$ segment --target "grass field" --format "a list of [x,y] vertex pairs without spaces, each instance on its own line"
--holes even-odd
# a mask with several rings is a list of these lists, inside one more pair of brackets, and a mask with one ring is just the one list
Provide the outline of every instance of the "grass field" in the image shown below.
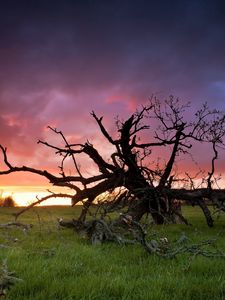
[[[23,280],[12,287],[7,294],[6,299],[43,300],[102,299],[180,299],[194,299],[198,300],[205,299],[225,299],[225,258],[212,258],[198,257],[192,258],[186,254],[174,259],[165,259],[149,254],[139,245],[120,246],[112,243],[107,243],[97,246],[91,246],[89,242],[69,229],[59,228],[56,221],[57,217],[64,217],[70,219],[78,214],[80,208],[60,207],[40,207],[29,211],[21,216],[19,220],[21,222],[34,224],[33,228],[26,233],[18,228],[0,228],[0,244],[9,246],[6,248],[0,248],[0,257],[1,261],[6,258],[9,270],[15,271],[17,276]],[[225,220],[224,216],[215,222],[214,228],[207,227],[199,211],[190,207],[185,207],[185,214],[191,222],[192,226],[179,225],[153,226],[150,230],[149,234],[155,233],[159,236],[174,240],[184,232],[193,242],[218,237],[217,246],[225,252]],[[12,214],[19,208],[0,208],[1,224],[13,220]]]

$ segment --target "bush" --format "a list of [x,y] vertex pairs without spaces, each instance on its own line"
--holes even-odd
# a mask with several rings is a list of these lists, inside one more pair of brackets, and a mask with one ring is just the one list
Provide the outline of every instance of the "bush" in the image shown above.
[[0,200],[0,207],[15,207],[16,205],[15,201],[12,196],[9,196],[3,197],[1,195]]

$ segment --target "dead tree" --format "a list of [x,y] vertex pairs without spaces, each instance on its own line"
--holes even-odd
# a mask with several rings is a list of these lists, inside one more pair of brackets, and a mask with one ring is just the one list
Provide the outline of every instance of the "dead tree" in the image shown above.
[[[215,110],[210,110],[205,103],[196,113],[193,120],[185,120],[184,116],[189,105],[181,105],[177,99],[172,97],[162,102],[154,98],[124,121],[117,119],[116,124],[117,139],[113,137],[115,133],[111,135],[103,123],[103,117],[98,117],[93,111],[91,114],[105,139],[114,149],[106,161],[100,153],[101,149],[97,149],[88,141],[84,143],[69,143],[63,133],[55,128],[49,127],[52,132],[60,136],[64,143],[64,147],[60,147],[41,140],[37,142],[54,150],[56,155],[60,155],[62,159],[59,176],[44,170],[35,169],[27,166],[15,166],[8,160],[7,149],[0,145],[5,167],[0,171],[0,175],[18,172],[31,172],[47,178],[52,185],[70,188],[71,194],[53,193],[42,199],[38,199],[37,204],[49,198],[66,196],[71,199],[72,205],[82,202],[83,209],[79,218],[75,223],[84,222],[90,207],[96,204],[96,200],[99,196],[109,192],[113,195],[119,194],[109,201],[102,201],[106,212],[122,208],[126,215],[136,222],[140,220],[144,214],[149,214],[157,225],[166,222],[187,222],[182,215],[178,200],[185,201],[193,205],[198,205],[202,210],[209,226],[213,226],[213,220],[208,205],[211,204],[219,210],[224,211],[225,190],[215,187],[215,163],[218,158],[218,151],[224,147],[225,125],[225,116],[222,112]],[[213,152],[210,169],[203,179],[201,187],[195,187],[193,176],[187,173],[183,174],[181,179],[175,171],[180,166],[176,158],[182,155],[188,156],[194,143],[203,143],[211,145]],[[96,174],[92,176],[84,176],[85,172],[79,167],[79,156],[84,154],[96,167]],[[68,175],[65,166],[66,159],[71,159],[76,171],[72,175]],[[163,164],[159,161],[154,153],[163,147],[167,160]]]

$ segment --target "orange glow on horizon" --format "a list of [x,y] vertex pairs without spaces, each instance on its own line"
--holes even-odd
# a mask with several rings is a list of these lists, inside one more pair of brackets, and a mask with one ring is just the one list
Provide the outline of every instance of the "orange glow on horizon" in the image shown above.
[[[29,205],[34,202],[37,201],[37,196],[39,199],[49,194],[48,190],[46,189],[50,187],[44,186],[0,186],[0,194],[4,197],[8,196],[12,196],[15,201],[17,206],[25,206]],[[39,206],[62,205],[71,205],[71,203],[70,199],[66,198],[53,198],[47,200],[42,203],[39,204]],[[55,189],[57,188],[52,188],[51,191],[58,192],[63,191]]]

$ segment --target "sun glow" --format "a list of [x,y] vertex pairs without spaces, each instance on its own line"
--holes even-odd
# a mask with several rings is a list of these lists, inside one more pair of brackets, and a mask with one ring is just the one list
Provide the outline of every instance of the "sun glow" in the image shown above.
[[[40,200],[40,198],[45,196],[49,194],[48,190],[46,189],[50,187],[42,186],[1,186],[0,188],[0,192],[3,197],[10,196],[12,196],[18,206],[25,206],[29,205],[34,202],[37,201],[37,196]],[[66,198],[53,198],[47,200],[40,204],[40,206],[57,205],[71,205],[71,203],[70,199]],[[60,192],[55,189],[50,189],[55,192]]]

